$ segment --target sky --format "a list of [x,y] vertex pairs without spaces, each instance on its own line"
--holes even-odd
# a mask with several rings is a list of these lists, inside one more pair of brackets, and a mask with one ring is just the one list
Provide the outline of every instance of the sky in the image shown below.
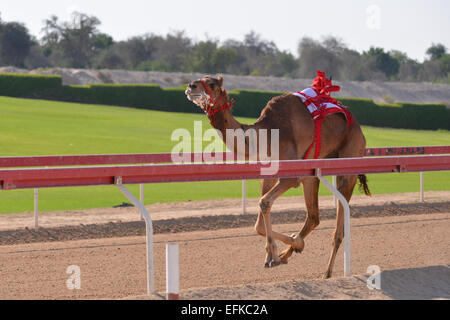
[[243,40],[244,34],[255,30],[264,40],[274,41],[280,50],[286,50],[297,56],[298,41],[306,36],[319,40],[328,35],[339,37],[350,48],[360,52],[368,50],[371,46],[382,47],[388,50],[399,50],[407,53],[409,57],[423,62],[426,50],[433,43],[442,43],[450,50],[450,0],[310,0],[306,1],[298,0],[228,0],[220,1],[212,0],[204,1],[182,0],[129,0],[125,1],[103,0],[0,0],[0,12],[2,21],[18,21],[24,23],[33,35],[40,39],[44,19],[54,14],[64,21],[69,19],[72,12],[76,11],[96,16],[101,22],[100,31],[109,34],[116,40],[124,40],[132,36],[150,33],[165,35],[170,32],[184,30],[189,37],[199,41],[209,38],[224,41],[228,39]]

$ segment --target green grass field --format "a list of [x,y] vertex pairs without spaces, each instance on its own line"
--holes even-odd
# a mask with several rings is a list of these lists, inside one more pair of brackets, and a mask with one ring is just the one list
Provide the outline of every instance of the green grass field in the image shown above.
[[[184,128],[193,133],[194,121],[202,121],[204,130],[210,128],[209,122],[204,115],[173,113],[127,108],[0,97],[0,156],[15,156],[77,154],[150,153],[159,152],[170,152],[177,143],[170,140],[173,129]],[[116,187],[112,186],[40,189],[39,206],[41,211],[84,209],[100,207],[111,207],[127,201]],[[145,203],[198,200],[217,198],[241,198],[241,181],[219,181],[207,182],[153,184],[145,185]],[[369,127],[362,127],[369,147],[397,146],[450,145],[450,131],[429,131],[388,129]],[[368,176],[370,189],[375,194],[419,191],[419,173],[406,173],[404,174],[381,174]],[[0,213],[33,211],[33,190],[0,191]],[[425,174],[425,190],[450,190],[450,172],[429,172]],[[247,182],[247,197],[259,197],[259,181],[253,180]],[[288,191],[286,195],[301,195],[301,188]],[[238,118],[242,123],[252,123],[253,119]],[[321,186],[320,195],[330,194],[327,189]],[[129,186],[132,192],[138,195],[138,186]],[[210,142],[204,142],[204,147]]]

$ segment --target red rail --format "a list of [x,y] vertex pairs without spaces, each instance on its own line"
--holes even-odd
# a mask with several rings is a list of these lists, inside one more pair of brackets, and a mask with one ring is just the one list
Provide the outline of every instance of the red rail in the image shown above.
[[[0,167],[31,167],[54,166],[102,165],[113,164],[137,164],[160,163],[172,163],[171,153],[153,153],[151,154],[124,154],[102,155],[71,155],[57,156],[5,157],[0,157]],[[190,161],[193,162],[203,162],[203,153],[189,153]],[[229,153],[221,153],[221,154],[225,160],[227,156],[234,158],[234,154],[227,152]],[[216,155],[214,152],[212,156]]]
[[321,169],[322,175],[331,175],[400,172],[412,172],[450,170],[450,155],[430,155],[426,156],[392,157],[301,160],[280,161],[277,173],[270,176],[261,174],[261,168],[268,168],[260,163],[214,164],[148,165],[126,166],[61,168],[23,169],[12,169],[0,170],[0,189],[12,189],[93,185],[124,184],[215,180],[231,180],[254,179],[273,177],[285,177],[316,176],[316,169]]
[[[0,157],[0,168],[16,167],[70,166],[93,165],[142,164],[157,163],[172,163],[171,153],[155,153],[153,154],[126,154],[104,155],[78,155],[56,156],[9,157]],[[394,147],[372,148],[367,148],[365,154],[367,156],[409,155],[447,154],[450,154],[450,146],[421,146],[417,147]],[[189,153],[191,162],[203,162],[203,153]],[[235,159],[233,154],[229,153],[221,153],[222,159]]]

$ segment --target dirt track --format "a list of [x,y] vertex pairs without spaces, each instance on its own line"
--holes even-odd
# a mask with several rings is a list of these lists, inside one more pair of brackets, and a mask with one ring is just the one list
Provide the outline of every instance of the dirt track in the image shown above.
[[[242,298],[259,299],[338,298],[353,299],[450,298],[450,233],[450,212],[441,204],[441,213],[413,214],[413,206],[399,210],[404,215],[395,215],[395,204],[384,216],[352,217],[352,274],[361,275],[348,279],[342,279],[343,267],[343,252],[339,250],[333,280],[325,282],[318,281],[325,269],[331,245],[331,236],[335,221],[324,218],[320,225],[306,240],[305,252],[292,256],[289,264],[270,269],[263,268],[265,239],[255,235],[252,227],[172,233],[155,234],[155,274],[157,291],[163,295],[165,287],[165,243],[174,241],[180,244],[180,264],[182,297],[188,299],[233,299]],[[145,239],[142,235],[99,239],[46,242],[0,246],[0,299],[21,299],[140,298],[146,292]],[[368,266],[376,264],[381,268],[384,281],[383,292],[367,290],[363,276]],[[81,290],[68,290],[66,286],[66,268],[71,265],[78,265],[81,270]],[[275,230],[287,233],[299,230],[297,223],[274,225]]]
[[[37,229],[30,226],[34,223],[33,213],[27,213],[8,215],[0,215],[0,245],[40,242],[106,238],[145,235],[145,224],[139,217],[138,210],[132,206],[122,208],[108,208],[76,211],[45,212],[40,214],[39,220],[41,228]],[[214,200],[172,203],[159,203],[145,206],[152,216],[154,227],[154,233],[172,233],[202,230],[213,230],[253,226],[256,220],[257,206],[258,199],[247,199],[247,214],[242,214],[241,199]],[[353,197],[351,203],[351,214],[352,218],[371,217],[395,216],[418,214],[450,212],[450,191],[441,191],[439,192],[427,192],[425,203],[420,203],[415,193],[394,194],[390,195],[358,196]],[[272,210],[272,220],[274,224],[302,223],[306,215],[304,201],[299,197],[285,197],[276,202]],[[336,219],[333,197],[320,197],[320,220]]]

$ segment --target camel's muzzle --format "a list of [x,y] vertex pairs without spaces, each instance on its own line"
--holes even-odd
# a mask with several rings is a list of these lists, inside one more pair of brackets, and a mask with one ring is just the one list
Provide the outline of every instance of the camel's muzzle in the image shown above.
[[209,104],[210,96],[203,91],[202,91],[198,93],[193,93],[191,88],[189,86],[185,91],[187,98],[198,106],[204,111],[206,112],[206,109]]
[[203,90],[203,92],[196,93],[192,92],[192,89],[190,84],[185,91],[186,97],[187,95],[188,100],[192,101],[200,98],[205,94]]

